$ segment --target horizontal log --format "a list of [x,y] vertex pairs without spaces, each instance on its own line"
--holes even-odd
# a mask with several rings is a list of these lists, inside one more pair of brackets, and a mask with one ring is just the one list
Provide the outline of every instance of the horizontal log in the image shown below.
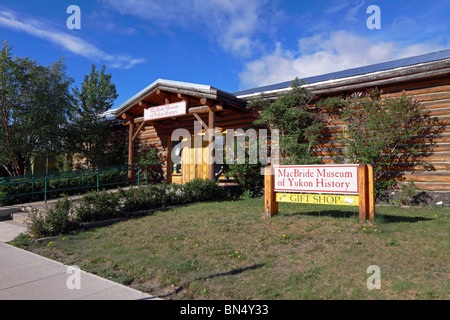
[[415,185],[420,188],[424,190],[431,191],[439,191],[450,192],[450,183],[434,182],[416,182]]
[[418,182],[437,182],[450,183],[450,175],[448,171],[444,171],[440,172],[436,172],[416,173],[412,173],[408,172],[404,174],[404,178],[407,180],[412,180]]
[[450,85],[447,84],[443,85],[438,85],[430,87],[414,89],[415,88],[406,89],[408,90],[392,93],[385,93],[380,96],[384,98],[388,96],[393,97],[397,97],[401,96],[405,93],[409,95],[417,96],[417,95],[433,93],[450,92]]

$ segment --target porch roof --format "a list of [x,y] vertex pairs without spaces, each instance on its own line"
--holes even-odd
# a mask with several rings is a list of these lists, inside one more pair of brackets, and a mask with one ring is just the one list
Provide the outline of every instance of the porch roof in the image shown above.
[[163,105],[167,103],[172,103],[187,100],[190,106],[213,106],[220,105],[224,107],[245,108],[246,100],[240,99],[230,93],[219,90],[211,86],[184,82],[174,81],[162,79],[158,79],[122,104],[115,112],[116,119],[124,115],[134,117],[141,117],[145,109],[149,107]]

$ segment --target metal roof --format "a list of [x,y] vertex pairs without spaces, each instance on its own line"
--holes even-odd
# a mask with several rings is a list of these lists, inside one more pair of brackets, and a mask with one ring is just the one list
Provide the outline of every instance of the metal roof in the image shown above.
[[[395,60],[361,67],[349,69],[341,71],[315,76],[305,78],[299,80],[305,82],[305,84],[310,84],[325,81],[351,77],[382,71],[390,70],[415,65],[443,60],[450,58],[450,49],[440,51],[421,55],[412,57]],[[291,85],[293,80],[276,84],[238,91],[233,93],[236,97],[247,95],[264,92],[289,88]]]

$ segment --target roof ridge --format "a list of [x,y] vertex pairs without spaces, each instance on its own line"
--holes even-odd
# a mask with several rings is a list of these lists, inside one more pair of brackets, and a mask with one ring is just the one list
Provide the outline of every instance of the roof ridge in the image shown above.
[[[377,72],[395,69],[425,63],[433,62],[448,59],[450,58],[450,48],[414,56],[408,57],[381,62],[369,65],[361,66],[328,73],[302,78],[299,80],[304,80],[307,84],[331,80],[345,78]],[[291,80],[269,85],[237,91],[232,94],[238,96],[263,92],[286,88],[290,86],[293,80]]]

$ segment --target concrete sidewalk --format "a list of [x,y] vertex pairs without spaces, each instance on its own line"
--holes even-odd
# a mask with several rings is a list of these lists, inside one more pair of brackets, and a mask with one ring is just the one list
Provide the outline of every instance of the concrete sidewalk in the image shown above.
[[27,229],[26,225],[13,221],[9,220],[5,220],[7,221],[0,221],[0,242],[9,242],[19,235],[21,233],[23,233],[27,231]]
[[[0,243],[0,300],[160,300],[160,299],[119,284],[79,270],[76,270],[60,263],[21,249],[14,247],[4,243]],[[76,288],[78,283],[79,289]]]

